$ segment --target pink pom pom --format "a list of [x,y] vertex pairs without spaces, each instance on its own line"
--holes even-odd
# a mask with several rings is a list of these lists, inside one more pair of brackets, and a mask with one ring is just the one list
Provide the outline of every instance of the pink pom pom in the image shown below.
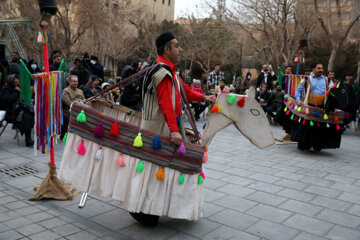
[[200,174],[205,181],[205,177],[204,172],[201,172]]
[[225,91],[221,91],[221,93],[225,94],[229,94],[229,92]]
[[104,137],[104,131],[103,127],[101,123],[99,123],[99,125],[95,128],[94,133],[95,136],[99,138]]
[[286,113],[286,115],[289,115],[290,114],[290,110],[289,109]]
[[207,163],[208,161],[208,156],[206,152],[205,151],[203,157],[202,161],[203,163]]
[[341,129],[340,125],[336,125],[336,130],[340,130]]
[[183,142],[182,142],[177,151],[179,154],[186,154],[186,150]]
[[306,108],[305,113],[307,116],[308,114],[309,116],[310,112],[309,108]]
[[86,153],[86,149],[84,145],[84,143],[82,140],[78,148],[78,154],[81,155],[85,155]]
[[298,120],[298,116],[295,116],[294,121],[297,121]]
[[122,167],[126,166],[126,164],[123,157],[123,153],[122,155],[121,153],[118,159],[118,164],[121,168]]

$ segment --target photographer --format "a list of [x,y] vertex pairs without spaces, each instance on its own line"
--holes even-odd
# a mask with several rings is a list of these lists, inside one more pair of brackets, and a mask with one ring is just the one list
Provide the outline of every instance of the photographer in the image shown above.
[[25,134],[26,146],[33,146],[34,142],[31,137],[31,131],[33,127],[34,123],[34,113],[32,105],[22,104],[20,96],[20,84],[19,75],[12,74],[7,77],[6,85],[1,88],[0,93],[0,109],[6,111],[6,115],[5,120],[9,123],[13,123],[14,126],[20,130],[21,134]]
[[78,78],[78,85],[80,86],[82,85],[86,85],[91,74],[84,66],[84,62],[83,58],[76,58],[74,62],[75,65],[76,66],[70,69],[70,73],[73,75],[76,75]]

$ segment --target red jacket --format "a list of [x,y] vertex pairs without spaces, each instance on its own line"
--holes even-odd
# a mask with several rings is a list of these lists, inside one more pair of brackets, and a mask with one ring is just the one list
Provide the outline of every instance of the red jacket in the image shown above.
[[[173,84],[171,78],[167,75],[160,83],[157,88],[158,98],[158,104],[168,125],[171,132],[179,131],[177,124],[176,118],[181,115],[181,104],[180,97],[177,90],[175,93],[175,113],[172,103],[172,88]],[[190,89],[190,87],[186,84],[184,84],[183,80],[179,77],[184,87],[187,97],[189,101],[196,101],[200,102],[203,101],[203,95]],[[161,56],[159,56],[156,62],[161,62],[167,64],[171,68],[174,79],[176,74],[176,66],[167,59]],[[176,81],[175,79],[175,84],[177,84]]]

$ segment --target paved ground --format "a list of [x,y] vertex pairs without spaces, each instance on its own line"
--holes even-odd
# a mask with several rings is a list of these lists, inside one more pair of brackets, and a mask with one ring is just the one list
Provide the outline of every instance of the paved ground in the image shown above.
[[[49,156],[34,156],[33,150],[25,147],[22,138],[19,146],[13,138],[14,131],[9,128],[0,139],[0,239],[8,240],[15,239],[143,239],[237,239],[246,240],[265,239],[318,240],[323,239],[360,240],[360,137],[354,135],[353,130],[343,136],[341,148],[337,150],[324,150],[319,153],[312,152],[308,153],[299,152],[294,144],[276,145],[264,150],[260,150],[253,146],[231,126],[216,136],[209,149],[209,162],[206,166],[205,195],[205,217],[196,222],[183,221],[161,218],[160,225],[154,229],[144,228],[137,224],[127,212],[117,207],[116,202],[110,200],[89,197],[83,210],[78,208],[79,196],[72,201],[46,201],[32,202],[25,200],[34,193],[32,187],[39,184],[48,171]],[[17,167],[23,166],[29,172],[22,176],[11,177],[4,173],[6,169]],[[56,148],[56,163],[60,165],[63,147],[60,143]],[[279,136],[283,134],[280,127],[273,127],[274,135]]]

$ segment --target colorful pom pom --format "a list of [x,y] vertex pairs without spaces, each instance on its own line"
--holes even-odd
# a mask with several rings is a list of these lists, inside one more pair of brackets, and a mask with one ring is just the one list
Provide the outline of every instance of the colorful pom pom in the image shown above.
[[309,108],[306,108],[305,113],[307,116],[308,114],[309,116],[310,112]]
[[295,121],[299,120],[298,119],[298,116],[295,115],[294,120]]
[[339,82],[336,87],[337,88],[339,88],[340,84]]
[[286,113],[286,115],[289,115],[290,114],[290,110],[289,109]]
[[179,154],[184,154],[182,155],[186,154],[186,150],[185,147],[184,142],[182,142],[177,151]]
[[297,111],[300,112],[301,112],[302,108],[301,110],[301,107],[298,107]]
[[198,179],[198,184],[201,185],[204,183],[204,179],[201,174],[199,174]]
[[293,101],[291,100],[289,100],[288,103],[288,105],[292,105]]
[[302,123],[302,125],[306,125],[306,120],[304,119]]
[[103,152],[101,147],[98,147],[100,148],[96,151],[95,158],[97,160],[101,160],[102,156],[102,154]]
[[315,114],[316,117],[320,117],[321,115],[319,111],[316,111]]
[[235,103],[236,99],[236,95],[234,94],[230,94],[228,98],[227,97],[227,102],[232,105]]
[[208,161],[208,156],[206,152],[205,151],[202,159],[203,164],[204,163],[207,163]]
[[336,125],[336,130],[340,130],[341,129],[340,125]]
[[286,106],[284,109],[284,112],[287,112],[288,110],[288,108]]
[[320,127],[321,126],[319,122],[317,122],[317,127]]
[[310,126],[313,127],[314,126],[314,122],[312,121],[310,121]]
[[161,143],[159,135],[156,135],[152,142],[151,147],[156,150],[160,150],[162,147],[162,143]]
[[217,113],[218,111],[218,113],[222,113],[222,108],[219,104],[218,107]]
[[293,120],[294,120],[295,115],[293,114],[292,114],[290,119]]
[[112,126],[110,130],[110,134],[116,137],[119,135],[119,129],[118,124],[116,121]]
[[323,118],[324,120],[328,120],[328,115],[325,113]]
[[134,141],[133,146],[136,147],[142,147],[143,145],[141,134],[140,132],[139,132]]
[[208,147],[206,145],[204,148],[205,152],[208,152]]
[[63,143],[65,146],[67,138],[68,134],[68,132],[66,132],[63,138]]
[[156,178],[160,180],[164,180],[164,172],[163,168],[160,168],[157,172],[155,176],[156,176]]
[[84,110],[80,110],[82,111],[78,114],[77,119],[77,121],[81,123],[85,123],[87,121],[86,116]]
[[120,155],[117,162],[120,167],[122,167],[126,166],[125,160],[124,159],[123,154],[120,154]]
[[237,102],[237,104],[238,106],[243,108],[245,104],[245,96],[241,97]]
[[81,155],[85,155],[86,153],[86,149],[84,145],[84,143],[82,140],[81,142],[77,150],[78,150],[78,154]]
[[137,166],[136,169],[137,172],[141,173],[144,169],[144,161],[140,161]]
[[179,177],[179,181],[178,179],[179,184],[181,184],[182,185],[185,181],[184,175],[182,172]]
[[216,105],[214,105],[211,110],[212,113],[214,113],[218,111],[218,106]]
[[329,95],[330,93],[330,89],[326,91],[326,95]]
[[335,123],[336,122],[339,121],[339,118],[335,115],[333,119]]
[[104,137],[104,131],[103,127],[101,123],[99,123],[97,127],[96,127],[94,131],[94,135],[99,138]]

